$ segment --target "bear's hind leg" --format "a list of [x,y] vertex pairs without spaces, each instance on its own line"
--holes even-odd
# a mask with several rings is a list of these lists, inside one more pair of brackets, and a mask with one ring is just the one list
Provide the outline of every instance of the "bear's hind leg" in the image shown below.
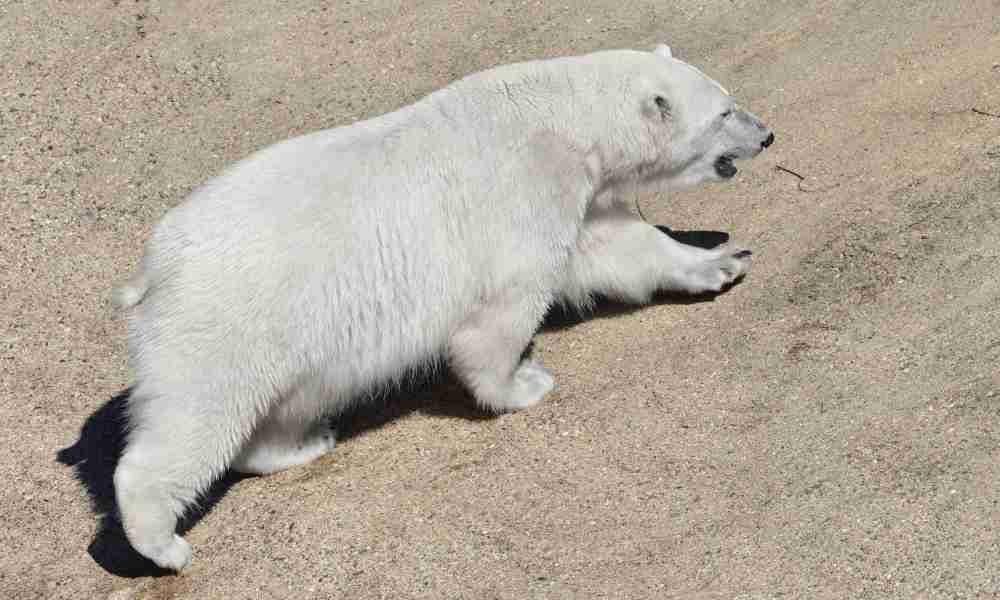
[[308,463],[332,451],[336,443],[336,431],[331,418],[308,419],[276,415],[271,417],[259,426],[248,443],[233,462],[232,468],[243,473],[265,475]]
[[199,392],[186,390],[167,395],[150,392],[138,385],[129,401],[130,432],[127,445],[116,468],[114,482],[119,513],[128,540],[135,549],[161,567],[178,571],[187,566],[191,559],[191,547],[176,532],[177,520],[210,484],[224,472],[254,427],[259,410],[252,400],[217,397],[221,390]]

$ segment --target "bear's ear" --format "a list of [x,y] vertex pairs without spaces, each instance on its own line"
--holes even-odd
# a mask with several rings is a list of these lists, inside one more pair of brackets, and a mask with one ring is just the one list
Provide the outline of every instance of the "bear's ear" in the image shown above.
[[669,46],[665,44],[659,44],[655,47],[654,52],[656,54],[668,58],[672,58],[672,52]]
[[669,102],[663,94],[655,94],[649,98],[644,109],[644,113],[649,117],[665,121],[672,119],[672,110]]

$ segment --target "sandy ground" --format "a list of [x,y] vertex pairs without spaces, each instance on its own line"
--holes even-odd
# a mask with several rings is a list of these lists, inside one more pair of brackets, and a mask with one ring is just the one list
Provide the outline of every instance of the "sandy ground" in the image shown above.
[[[1000,596],[1000,271],[1000,6],[995,1],[751,2],[743,0],[548,2],[197,2],[0,0],[0,444],[2,448],[0,598],[747,598],[982,598]],[[643,197],[646,217],[679,230],[729,233],[755,250],[755,269],[744,283],[709,302],[665,302],[635,312],[606,307],[586,323],[554,318],[536,339],[535,352],[558,377],[558,391],[533,411],[490,419],[473,411],[463,391],[447,380],[410,391],[346,422],[338,451],[316,463],[268,478],[226,479],[185,526],[196,560],[181,577],[152,572],[99,514],[110,509],[110,474],[120,442],[120,407],[128,384],[122,325],[107,305],[109,287],[134,265],[150,226],[191,188],[236,159],[274,140],[392,110],[467,72],[502,62],[615,47],[644,48],[660,40],[719,80],[774,128],[778,142],[730,183],[670,197]]]

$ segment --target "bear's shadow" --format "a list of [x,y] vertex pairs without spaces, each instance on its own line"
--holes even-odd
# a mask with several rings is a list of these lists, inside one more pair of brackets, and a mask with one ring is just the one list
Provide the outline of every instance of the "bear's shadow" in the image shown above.
[[[162,576],[170,574],[136,552],[128,543],[118,517],[113,482],[113,475],[126,440],[126,409],[131,387],[118,393],[87,418],[74,445],[59,450],[55,458],[61,464],[73,467],[77,478],[88,493],[93,511],[100,517],[99,528],[87,551],[99,566],[112,574],[124,577]],[[460,384],[446,373],[413,373],[394,391],[370,395],[371,401],[360,403],[337,418],[338,443],[360,435],[415,412],[444,417],[472,420],[486,420],[494,417],[477,409]],[[611,318],[636,311],[643,308],[599,299],[594,309],[585,315],[557,307],[548,313],[541,330],[561,330],[593,318]],[[250,477],[230,471],[212,486],[178,523],[178,531],[181,535],[196,525],[241,480]],[[660,226],[660,230],[680,242],[705,248],[712,248],[728,241],[728,234],[712,231],[676,231]],[[716,294],[696,296],[665,294],[655,298],[652,304],[683,304],[712,301]],[[532,345],[524,353],[530,354]]]

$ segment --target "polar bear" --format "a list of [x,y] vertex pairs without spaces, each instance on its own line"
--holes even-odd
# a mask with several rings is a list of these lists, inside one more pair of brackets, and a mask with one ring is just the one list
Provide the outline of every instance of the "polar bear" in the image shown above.
[[136,273],[115,291],[114,302],[128,313],[130,363],[136,379],[128,406],[129,437],[113,479],[125,533],[136,550],[164,568],[180,570],[190,562],[191,548],[175,531],[178,516],[227,468],[265,474],[307,462],[332,449],[335,438],[323,419],[373,387],[392,382],[408,369],[445,359],[479,404],[492,412],[530,408],[554,387],[553,378],[540,364],[520,357],[549,308],[557,302],[586,307],[597,294],[641,304],[660,289],[697,293],[720,290],[748,271],[750,252],[729,246],[710,250],[680,244],[633,215],[619,193],[625,185],[656,181],[677,187],[734,177],[736,159],[750,159],[772,143],[773,133],[700,70],[673,58],[667,45],[651,51],[611,51],[508,65],[470,75],[398,111],[348,126],[313,133],[264,148],[196,190],[154,227]]

